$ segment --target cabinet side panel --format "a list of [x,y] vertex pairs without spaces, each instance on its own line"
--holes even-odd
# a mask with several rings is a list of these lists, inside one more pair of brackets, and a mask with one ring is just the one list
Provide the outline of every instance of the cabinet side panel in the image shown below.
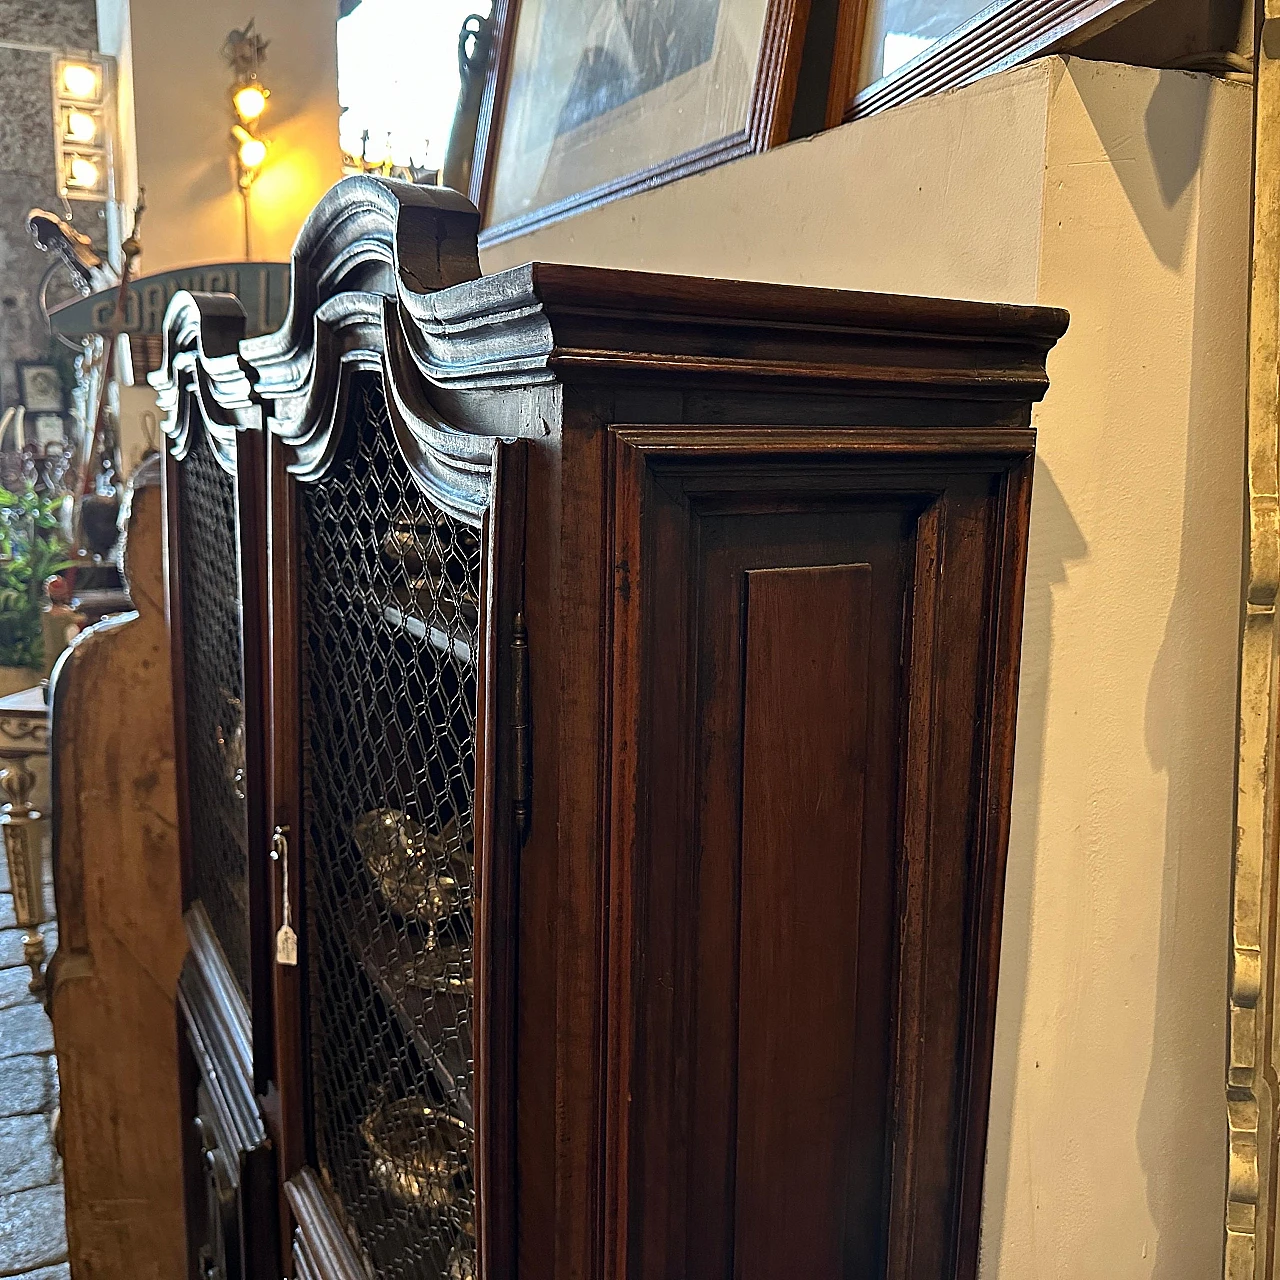
[[[736,1248],[739,1280],[763,1280],[798,1269],[816,1276],[842,1273],[845,1171],[851,1149],[861,1145],[853,1132],[858,952],[858,916],[866,757],[871,566],[859,565],[748,571],[743,764]],[[808,1170],[804,1178],[779,1176],[782,1170]]]

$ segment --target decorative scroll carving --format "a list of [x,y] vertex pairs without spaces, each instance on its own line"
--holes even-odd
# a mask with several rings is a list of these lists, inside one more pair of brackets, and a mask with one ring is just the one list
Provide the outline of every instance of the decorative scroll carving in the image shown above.
[[174,300],[166,321],[166,364],[154,378],[181,449],[189,426],[182,395],[191,393],[215,431],[263,420],[291,449],[290,470],[302,481],[322,477],[340,456],[348,381],[357,369],[382,372],[405,457],[431,495],[455,513],[474,510],[479,476],[494,448],[487,436],[454,430],[432,401],[454,404],[453,393],[568,381],[698,379],[708,384],[746,377],[763,386],[785,387],[800,380],[834,390],[874,389],[888,396],[928,393],[980,401],[1007,400],[1015,417],[1045,390],[1044,355],[1066,326],[1065,314],[1019,307],[919,300],[817,289],[805,290],[805,307],[769,312],[769,286],[726,284],[712,299],[691,280],[674,287],[670,277],[531,263],[490,277],[480,277],[476,245],[478,214],[455,192],[356,175],[336,185],[317,206],[296,241],[288,316],[278,332],[234,343],[232,329],[244,323],[234,299],[186,296]]
[[285,324],[277,333],[244,342],[241,353],[252,368],[255,395],[267,405],[272,429],[294,446],[297,461],[292,468],[302,479],[320,475],[332,464],[340,445],[336,425],[344,421],[346,382],[354,368],[378,369],[383,349],[382,299],[401,288],[417,293],[439,290],[480,276],[476,244],[479,215],[467,199],[445,188],[424,188],[357,175],[338,184],[320,202],[303,227],[294,250],[290,302]]
[[1249,515],[1247,591],[1241,647],[1236,840],[1234,858],[1229,1048],[1226,1081],[1229,1146],[1225,1264],[1226,1280],[1272,1280],[1275,1256],[1275,1183],[1278,1172],[1275,1083],[1277,1061],[1270,1031],[1275,1012],[1277,975],[1272,941],[1277,914],[1275,809],[1277,604],[1280,581],[1280,499],[1277,469],[1280,456],[1280,385],[1276,382],[1280,355],[1280,137],[1280,2],[1267,0],[1256,57],[1255,194],[1247,454]]
[[157,391],[159,406],[166,416],[162,429],[175,441],[171,451],[181,461],[191,449],[193,424],[193,402],[208,429],[220,464],[229,472],[235,473],[235,431],[242,423],[242,410],[253,411],[250,404],[249,383],[238,352],[246,327],[246,317],[240,302],[231,295],[182,293],[174,296],[166,313],[162,365],[148,380]]
[[459,431],[445,422],[411,379],[406,379],[397,371],[405,367],[404,337],[392,299],[385,302],[384,327],[387,345],[384,368],[388,406],[398,443],[416,481],[438,507],[475,524],[489,505],[497,438]]

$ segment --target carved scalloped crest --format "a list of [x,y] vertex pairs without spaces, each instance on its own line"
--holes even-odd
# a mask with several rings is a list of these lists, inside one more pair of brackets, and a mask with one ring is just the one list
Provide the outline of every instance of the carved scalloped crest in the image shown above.
[[384,325],[384,309],[403,293],[416,297],[479,277],[476,243],[479,219],[474,207],[455,192],[357,176],[337,184],[319,203],[302,228],[293,252],[289,303],[284,325],[275,333],[245,340],[243,314],[234,298],[179,294],[165,317],[165,367],[150,379],[160,392],[178,457],[188,449],[193,402],[210,426],[224,464],[234,455],[234,429],[262,422],[293,447],[290,470],[304,482],[322,477],[340,454],[350,376],[357,371],[375,371],[385,378],[398,437],[419,483],[446,508],[474,519],[487,501],[494,442],[483,439],[474,447],[428,404],[419,372],[398,341],[388,359],[385,332],[399,333],[398,319]]
[[161,367],[147,378],[156,391],[159,407],[165,415],[162,428],[174,442],[170,449],[179,461],[187,456],[202,424],[209,435],[214,454],[225,470],[235,473],[236,430],[248,423],[234,405],[251,410],[247,379],[238,354],[245,328],[245,314],[238,300],[230,295],[181,293],[175,294],[166,313]]
[[354,369],[378,370],[383,363],[382,299],[404,289],[426,293],[477,278],[480,273],[476,244],[480,216],[467,199],[446,188],[425,188],[357,175],[338,184],[323,197],[303,226],[293,252],[289,309],[280,331],[242,343],[242,354],[251,368],[255,394],[267,405],[272,429],[295,447],[297,460],[293,470],[302,479],[324,474],[338,453],[338,425],[344,421],[347,382]]
[[292,447],[291,472],[305,482],[325,475],[343,450],[348,382],[356,370],[382,375],[405,456],[421,483],[454,510],[474,509],[480,454],[494,447],[450,426],[432,404],[467,390],[498,391],[556,381],[661,382],[674,385],[787,387],[802,383],[811,390],[867,391],[886,396],[1006,401],[1018,421],[1046,388],[1045,355],[1066,326],[1066,314],[1048,309],[796,288],[534,263],[481,278],[476,248],[479,219],[474,206],[452,191],[357,176],[331,188],[307,220],[295,245],[288,316],[278,332],[240,342],[237,373],[216,364],[225,344],[183,337],[194,316],[174,305],[167,319],[172,350],[196,349],[193,386],[212,422],[264,425]]

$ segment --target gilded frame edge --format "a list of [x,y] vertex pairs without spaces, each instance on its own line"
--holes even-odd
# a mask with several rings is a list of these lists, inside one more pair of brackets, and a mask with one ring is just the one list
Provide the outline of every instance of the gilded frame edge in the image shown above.
[[1278,690],[1276,658],[1280,652],[1280,387],[1276,376],[1280,355],[1280,223],[1275,216],[1280,208],[1280,3],[1266,0],[1259,14],[1255,50],[1251,275],[1249,314],[1245,575],[1240,644],[1235,838],[1232,853],[1231,928],[1225,1080],[1227,1136],[1223,1274],[1226,1280],[1272,1280],[1275,1267],[1277,1177],[1280,1167],[1276,1130],[1277,1056],[1274,1034],[1277,989],[1276,938],[1280,922],[1277,883],[1276,771]]

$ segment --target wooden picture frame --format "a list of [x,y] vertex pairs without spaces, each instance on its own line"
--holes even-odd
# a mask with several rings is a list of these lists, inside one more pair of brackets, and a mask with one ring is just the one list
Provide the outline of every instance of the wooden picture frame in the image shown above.
[[[765,0],[762,33],[743,127],[623,175],[598,182],[514,216],[493,217],[494,189],[516,53],[521,0],[494,0],[493,38],[477,129],[470,193],[482,216],[481,247],[502,242],[600,204],[674,181],[746,154],[762,151],[801,134],[839,123],[857,47],[864,0]],[[807,83],[814,76],[827,92],[806,109],[803,123],[792,120],[802,74]]]
[[889,74],[859,89],[858,85],[867,17],[876,0],[860,0],[856,50],[844,64],[848,92],[842,118],[846,123],[922,97],[960,87],[1043,54],[1051,53],[1068,38],[1078,41],[1103,30],[1147,5],[1147,0],[996,0]]
[[16,366],[19,401],[31,414],[64,413],[66,399],[61,374],[56,365],[46,361],[17,361]]

